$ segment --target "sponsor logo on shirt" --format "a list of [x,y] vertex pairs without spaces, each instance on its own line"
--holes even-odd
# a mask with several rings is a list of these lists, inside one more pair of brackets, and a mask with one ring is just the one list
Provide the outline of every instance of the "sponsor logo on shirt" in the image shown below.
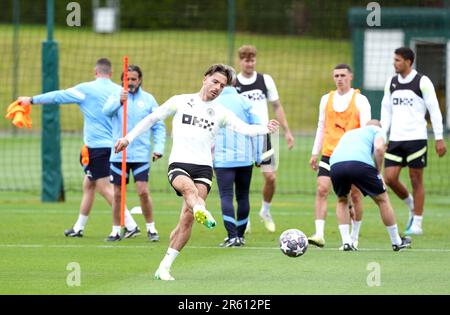
[[394,97],[393,100],[393,105],[413,106],[414,102],[413,98],[404,98]]
[[212,127],[214,126],[214,122],[211,122],[206,119],[191,115],[185,114],[183,114],[182,119],[182,123],[190,125],[199,127],[200,128],[207,129],[210,131],[212,131]]

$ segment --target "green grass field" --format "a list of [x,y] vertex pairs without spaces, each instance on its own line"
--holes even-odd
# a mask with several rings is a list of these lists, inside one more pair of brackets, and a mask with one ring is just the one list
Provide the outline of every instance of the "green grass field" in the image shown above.
[[[152,276],[168,246],[168,235],[177,222],[181,200],[171,193],[154,193],[155,219],[161,238],[160,243],[150,243],[143,235],[112,244],[103,241],[110,231],[111,216],[107,204],[98,197],[83,239],[64,238],[63,230],[71,226],[77,217],[80,193],[70,194],[67,203],[41,204],[38,196],[22,193],[0,193],[0,220],[2,224],[2,240],[0,244],[0,294],[160,294],[195,295],[204,294],[233,295],[357,294],[449,294],[450,263],[449,197],[429,197],[427,201],[423,236],[413,238],[413,248],[400,252],[392,252],[387,233],[372,202],[365,198],[365,212],[358,252],[343,252],[336,250],[340,244],[334,211],[330,211],[326,227],[326,247],[322,249],[310,247],[304,256],[297,258],[285,257],[278,248],[277,239],[282,230],[298,227],[307,234],[314,232],[313,197],[301,195],[277,195],[272,211],[277,224],[277,233],[267,233],[257,217],[258,194],[251,194],[252,210],[251,216],[252,233],[247,236],[247,246],[239,248],[221,248],[217,246],[226,235],[222,224],[217,193],[213,192],[207,201],[208,207],[219,221],[219,226],[211,231],[198,224],[194,226],[192,238],[173,265],[172,274],[177,280],[169,283],[153,280]],[[66,280],[73,270],[66,267],[72,262],[79,263],[81,273],[80,286],[68,287]],[[367,269],[372,262],[380,265],[380,286],[369,286],[366,281],[373,269]],[[405,206],[393,196],[399,224],[403,228],[407,215]],[[138,203],[131,189],[128,196],[130,207]],[[134,215],[141,228],[145,228],[141,215]]]

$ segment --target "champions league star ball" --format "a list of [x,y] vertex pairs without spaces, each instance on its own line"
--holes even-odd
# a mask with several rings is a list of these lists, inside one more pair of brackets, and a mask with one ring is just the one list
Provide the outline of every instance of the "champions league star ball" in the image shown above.
[[308,247],[308,240],[305,234],[301,231],[297,229],[290,229],[285,231],[280,235],[279,242],[280,250],[286,255],[290,257],[298,257],[303,255],[306,251]]

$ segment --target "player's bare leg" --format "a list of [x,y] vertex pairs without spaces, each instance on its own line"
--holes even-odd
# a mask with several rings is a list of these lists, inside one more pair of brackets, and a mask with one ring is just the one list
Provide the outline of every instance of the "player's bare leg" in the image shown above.
[[83,180],[83,193],[79,212],[79,216],[74,226],[70,229],[64,231],[65,236],[72,237],[83,237],[83,232],[87,223],[89,215],[91,211],[95,198],[95,193],[96,185],[95,181],[90,181],[88,177],[89,176],[85,176]]
[[423,233],[422,227],[422,223],[424,208],[425,193],[424,189],[423,178],[423,168],[409,168],[409,175],[411,182],[413,192],[414,208],[414,213],[412,221],[410,225],[405,232],[406,234],[410,235],[412,234],[419,235]]
[[324,231],[325,221],[327,214],[327,199],[332,185],[330,177],[326,176],[317,176],[317,188],[315,202],[315,234],[309,237],[308,241],[312,244],[319,247],[323,247],[325,243],[324,236]]
[[[162,280],[175,280],[170,274],[170,270],[171,266],[181,250],[187,243],[191,235],[194,219],[194,215],[191,208],[186,200],[190,198],[194,199],[199,198],[205,200],[208,194],[206,186],[201,184],[194,184],[191,179],[185,176],[178,176],[171,184],[176,187],[174,184],[176,180],[183,177],[187,180],[190,180],[194,186],[197,196],[184,196],[183,194],[184,199],[179,221],[177,225],[170,235],[170,244],[165,256],[161,262],[158,269],[155,274],[155,279]],[[185,185],[185,192],[190,193],[191,185],[186,185],[185,181],[178,181],[178,187]]]
[[266,228],[269,232],[275,232],[276,227],[272,217],[270,213],[270,207],[276,188],[276,171],[267,171],[263,169],[264,184],[262,192],[263,198],[262,206],[260,210],[259,215],[264,224]]
[[158,241],[159,237],[157,232],[153,218],[153,205],[152,201],[148,187],[148,183],[144,181],[136,181],[136,188],[140,201],[142,212],[146,222],[146,228],[148,237],[150,241]]

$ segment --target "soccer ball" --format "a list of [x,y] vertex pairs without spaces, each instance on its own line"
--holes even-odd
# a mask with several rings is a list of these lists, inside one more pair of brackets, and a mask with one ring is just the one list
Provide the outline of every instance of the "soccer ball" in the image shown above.
[[305,234],[301,231],[297,229],[290,229],[285,231],[280,235],[279,242],[280,250],[286,255],[290,257],[298,257],[303,255],[306,251],[308,247],[308,240]]

